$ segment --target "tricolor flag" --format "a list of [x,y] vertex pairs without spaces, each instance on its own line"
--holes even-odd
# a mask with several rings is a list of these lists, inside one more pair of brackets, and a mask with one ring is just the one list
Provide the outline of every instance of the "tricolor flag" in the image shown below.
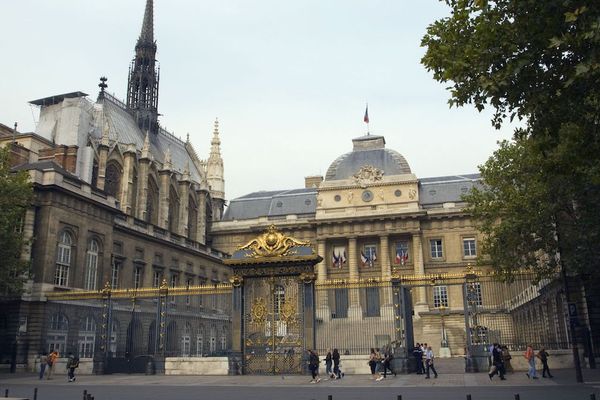
[[369,260],[362,250],[361,251],[361,261],[363,268],[367,264]]
[[335,249],[332,253],[332,261],[333,267],[340,267],[340,258],[336,256],[335,251]]
[[408,259],[408,252],[402,249],[396,252],[396,254],[395,263],[398,264],[404,265]]
[[364,122],[368,124],[369,122],[368,110],[368,106],[367,104],[364,116]]
[[366,266],[373,267],[374,262],[377,260],[376,251],[375,253],[374,249],[370,255],[365,255],[365,254],[361,249],[361,261],[363,266]]

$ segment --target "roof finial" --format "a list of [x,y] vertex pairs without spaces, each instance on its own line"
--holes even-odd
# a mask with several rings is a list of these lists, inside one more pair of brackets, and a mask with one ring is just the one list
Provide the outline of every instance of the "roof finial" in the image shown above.
[[142,149],[142,155],[141,153],[142,158],[149,158],[150,154],[149,132],[149,130],[146,130],[146,135],[144,141],[144,143]]
[[186,135],[186,143],[189,143],[189,131]]
[[170,146],[169,146],[166,151],[164,160],[163,167],[165,170],[169,170],[172,169],[172,162]]
[[367,136],[371,135],[370,134],[369,123],[368,106],[368,104],[367,102],[365,112],[363,120],[367,125]]
[[139,40],[139,42],[142,42],[150,44],[154,43],[153,30],[153,0],[147,0],[146,5],[142,28]]

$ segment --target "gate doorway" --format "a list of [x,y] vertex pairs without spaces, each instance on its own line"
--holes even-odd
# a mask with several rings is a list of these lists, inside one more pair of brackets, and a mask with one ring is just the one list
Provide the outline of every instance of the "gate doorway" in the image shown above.
[[225,263],[233,268],[233,331],[239,333],[239,341],[234,339],[233,351],[240,355],[243,374],[303,374],[306,364],[306,349],[315,349],[314,265],[323,260],[308,243],[286,236],[271,225],[267,231],[240,248]]

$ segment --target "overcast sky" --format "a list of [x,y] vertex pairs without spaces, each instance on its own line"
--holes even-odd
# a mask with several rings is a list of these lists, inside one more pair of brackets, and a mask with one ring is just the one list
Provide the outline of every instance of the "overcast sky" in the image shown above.
[[[187,132],[201,159],[208,156],[214,118],[220,119],[227,199],[260,190],[303,188],[305,176],[324,174],[332,161],[352,148],[351,139],[367,133],[362,117],[368,100],[371,133],[385,136],[388,147],[402,153],[418,178],[478,172],[476,166],[484,162],[496,147],[496,141],[511,136],[511,127],[498,131],[491,126],[489,115],[469,108],[449,109],[444,85],[435,82],[419,61],[425,50],[419,43],[429,23],[448,14],[447,6],[436,0],[302,0],[292,1],[270,0],[155,0],[154,23],[161,71],[159,100],[160,124],[184,139]],[[20,131],[33,131],[40,110],[28,104],[29,100],[80,90],[95,100],[99,76],[108,76],[109,91],[124,100],[127,86],[127,73],[142,22],[145,0],[0,0],[2,19],[0,26],[0,122],[10,126],[17,120]]]

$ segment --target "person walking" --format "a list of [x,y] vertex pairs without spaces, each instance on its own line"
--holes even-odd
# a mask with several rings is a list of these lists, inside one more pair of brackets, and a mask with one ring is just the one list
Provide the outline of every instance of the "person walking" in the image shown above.
[[326,373],[328,377],[326,380],[329,379],[333,379],[334,377],[332,370],[332,354],[331,349],[328,349],[327,352],[325,360],[326,366]]
[[319,359],[318,354],[314,351],[309,349],[307,351],[309,355],[309,369],[311,372],[312,379],[309,383],[316,383],[320,382],[320,378],[318,377]]
[[48,359],[47,352],[43,351],[40,357],[40,362],[39,360],[40,366],[39,379],[42,380],[45,374],[46,366],[47,368]]
[[57,350],[54,350],[48,355],[47,360],[47,371],[48,369],[47,376],[46,374],[48,380],[52,379],[52,377],[57,359],[59,358],[59,354]]
[[537,356],[541,361],[543,366],[542,375],[543,378],[546,378],[546,372],[549,378],[553,378],[553,377],[550,372],[548,365],[548,361],[549,353],[543,348],[542,347],[538,353],[537,352]]
[[416,344],[413,350],[413,357],[415,358],[416,364],[416,374],[423,374],[424,372],[423,357],[423,351],[421,347],[420,343],[416,343]]
[[75,373],[75,369],[78,368],[79,364],[79,358],[75,357],[73,353],[69,353],[68,356],[66,367],[68,376],[68,382],[72,382],[76,380]]
[[492,350],[492,366],[488,375],[491,381],[495,373],[499,375],[501,380],[506,380],[505,375],[504,377],[505,372],[504,361],[502,355],[502,349],[498,343],[494,343]]
[[395,377],[396,373],[392,370],[391,363],[393,359],[393,355],[391,349],[387,347],[384,351],[383,359],[382,364],[383,371],[383,375],[379,378],[376,380],[379,381],[387,378],[387,373],[388,369]]
[[426,371],[426,378],[424,379],[430,379],[430,369],[434,374],[434,378],[438,378],[438,374],[434,366],[434,355],[431,346],[428,346],[426,352],[425,351]]
[[333,369],[334,379],[341,379],[342,375],[340,368],[340,354],[337,348],[334,348],[332,356],[333,362]]
[[376,358],[376,354],[374,348],[371,348],[370,350],[370,354],[368,364],[370,368],[371,374],[372,375],[371,379],[375,379],[376,377],[376,362],[377,364]]
[[527,360],[529,365],[529,369],[527,373],[526,374],[528,378],[533,379],[538,379],[536,372],[535,362],[535,358],[533,348],[531,344],[528,344],[524,356]]
[[513,373],[514,371],[511,362],[512,357],[507,346],[502,344],[501,348],[502,352],[502,356],[504,363],[504,369],[505,373],[508,372]]

